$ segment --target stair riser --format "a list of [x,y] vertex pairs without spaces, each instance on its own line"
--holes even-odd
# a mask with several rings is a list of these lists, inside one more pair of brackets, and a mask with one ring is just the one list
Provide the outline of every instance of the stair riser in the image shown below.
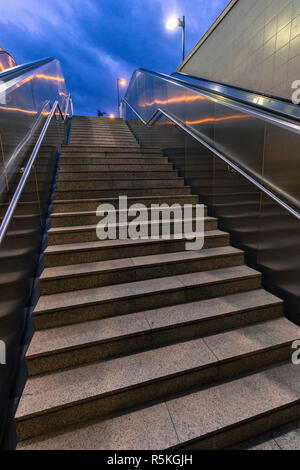
[[[139,244],[135,245],[118,247],[114,246],[107,248],[99,248],[91,250],[82,250],[71,253],[66,252],[54,254],[45,253],[45,267],[51,267],[94,262],[133,257],[176,252],[185,250],[185,241],[179,240],[164,240],[162,241],[156,241],[152,243]],[[229,235],[226,234],[214,237],[205,237],[204,248],[213,248],[228,245],[229,241]]]
[[[145,188],[135,189],[101,190],[85,190],[63,191],[57,190],[55,194],[57,200],[65,200],[83,198],[89,199],[98,198],[117,198],[122,195],[126,195],[129,197],[158,196],[171,195],[186,195],[190,194],[190,187],[174,187],[172,188],[155,188],[149,189]],[[33,198],[30,193],[24,196]],[[32,200],[31,198],[26,200]]]
[[78,143],[80,146],[84,141],[85,143],[89,142],[89,144],[95,143],[95,145],[104,145],[108,142],[111,142],[119,144],[132,145],[132,144],[136,145],[136,141],[134,140],[133,136],[126,132],[114,131],[116,132],[111,132],[107,136],[105,130],[100,130],[95,133],[91,132],[84,134],[71,135],[71,145],[75,145]]
[[33,376],[48,372],[52,372],[69,367],[75,367],[81,365],[113,358],[117,356],[126,355],[139,352],[149,348],[153,348],[199,337],[209,334],[249,325],[259,321],[265,321],[278,318],[282,315],[282,305],[275,305],[247,311],[247,310],[224,316],[195,322],[184,325],[177,324],[175,327],[162,329],[153,330],[149,333],[129,337],[119,338],[113,341],[99,343],[87,344],[71,350],[61,350],[49,355],[33,358],[27,357],[26,361],[28,370],[29,376]]
[[[90,214],[90,213],[74,215],[63,214],[62,216],[55,214],[52,215],[51,220],[51,228],[64,227],[76,226],[85,225],[96,225],[102,217],[96,216],[96,212]],[[136,218],[134,216],[127,216],[129,222]],[[194,205],[192,213],[194,217],[196,213],[196,209]],[[170,214],[170,220],[173,220],[174,216],[174,212]],[[204,215],[207,216],[207,208],[205,207],[204,211]],[[119,213],[120,212],[116,211],[117,215],[117,222],[119,219]],[[151,217],[151,212],[149,212],[148,218]]]
[[[89,200],[63,201],[60,202],[54,201],[54,212],[57,213],[71,212],[96,211],[99,205],[104,202],[114,205],[117,209],[119,202],[118,198],[112,198],[111,201],[108,197],[106,200]],[[162,204],[164,203],[169,205],[178,204],[182,205],[187,204],[198,204],[198,196],[185,195],[187,196],[175,196],[171,197],[165,196],[163,199],[155,197],[156,196],[145,198],[141,197],[137,197],[128,201],[128,204],[134,204],[136,203],[143,204],[147,207],[151,207],[152,204]]]
[[169,171],[133,172],[94,172],[72,173],[74,172],[66,173],[66,172],[61,174],[58,180],[59,183],[66,181],[94,181],[99,180],[98,184],[102,184],[102,181],[109,180],[109,181],[118,180],[136,180],[137,182],[152,179],[159,180],[174,179],[178,178],[177,172],[170,170]]
[[128,131],[124,131],[119,129],[115,129],[114,131],[99,128],[94,131],[86,130],[85,133],[77,133],[71,132],[70,145],[75,146],[79,146],[85,144],[84,147],[86,147],[86,145],[93,146],[93,145],[101,147],[102,146],[108,146],[107,142],[113,141],[113,147],[119,147],[123,144],[127,147],[133,146],[138,147],[136,139]]
[[290,358],[291,344],[280,346],[272,350],[265,350],[245,358],[240,357],[222,363],[217,361],[208,367],[186,371],[185,373],[151,382],[145,385],[124,390],[120,390],[116,393],[106,396],[99,396],[92,400],[73,403],[67,407],[59,409],[20,421],[16,422],[18,440],[21,441],[41,434],[59,430],[69,425],[93,419],[107,416],[113,413],[132,408],[156,400],[162,400],[166,396],[170,396],[219,380],[256,369],[260,367],[265,367],[274,363],[284,361]]
[[[137,147],[137,143],[134,141],[129,141],[129,140],[124,142],[123,139],[119,138],[121,139],[115,139],[111,141],[102,139],[94,140],[94,139],[89,143],[100,148],[107,148],[111,147],[112,149],[123,144],[124,143],[125,144],[127,148],[133,148]],[[86,150],[86,141],[84,140],[72,140],[70,144],[78,147],[82,147],[82,149]]]
[[136,164],[134,165],[145,164],[147,165],[152,164],[168,164],[167,158],[163,157],[156,157],[154,158],[150,156],[148,157],[134,156],[136,157],[130,156],[132,157],[125,156],[118,158],[107,157],[103,158],[98,157],[92,158],[88,155],[81,157],[63,157],[61,160],[61,165],[73,164],[82,165],[83,163],[89,165],[102,165],[115,164],[119,165],[130,164]]
[[85,180],[75,181],[58,181],[57,186],[57,191],[66,191],[85,190],[93,190],[116,189],[122,191],[128,189],[132,190],[137,186],[142,186],[147,189],[158,188],[169,188],[184,187],[184,180],[180,178],[168,179],[167,180],[157,179],[149,175],[148,179],[141,180],[137,181],[137,180],[128,178],[127,180],[95,180],[89,181]]
[[[58,233],[48,232],[48,241],[49,245],[57,245],[86,242],[96,241],[100,240],[98,239],[96,231],[96,227],[91,228],[93,229],[88,230],[73,232],[70,231],[66,233]],[[205,231],[217,230],[217,220],[215,219],[211,220],[209,219],[205,221]],[[180,231],[171,221],[166,224],[159,223],[159,228],[161,235],[162,227],[166,228],[170,223],[170,236]],[[194,232],[197,228],[197,222],[193,220],[193,224],[192,226]],[[151,232],[151,228],[147,223],[147,231],[150,237]],[[119,227],[116,227],[116,233],[117,239],[119,236]],[[202,223],[198,220],[198,226]],[[98,218],[98,222],[100,222],[100,218]],[[157,223],[154,225],[157,227]],[[183,224],[180,225],[183,227]]]
[[72,159],[77,160],[82,164],[82,160],[103,160],[107,163],[111,161],[120,160],[120,163],[126,161],[126,162],[132,158],[134,160],[153,160],[159,162],[168,163],[168,157],[164,157],[161,152],[155,153],[146,153],[128,152],[124,153],[116,152],[76,152],[72,153],[68,152],[64,152],[60,160],[66,163],[72,163]]
[[126,164],[123,161],[123,164],[116,164],[112,161],[103,165],[95,163],[93,164],[66,164],[64,163],[60,165],[60,174],[66,172],[78,172],[82,173],[87,172],[124,172],[141,171],[145,172],[160,171],[169,171],[173,170],[172,165],[167,163],[155,164],[144,164],[140,163]]
[[191,260],[186,262],[165,264],[162,266],[145,266],[137,268],[127,269],[104,273],[100,273],[81,276],[73,276],[66,279],[45,280],[41,280],[41,294],[45,295],[70,291],[90,288],[136,281],[170,276],[178,274],[184,274],[228,267],[237,266],[243,264],[244,260],[244,255],[237,254],[229,256],[221,256],[205,260]]
[[91,146],[86,145],[83,149],[81,146],[67,145],[69,146],[62,146],[63,156],[67,153],[74,154],[88,154],[103,153],[108,154],[112,153],[114,154],[118,153],[123,155],[136,153],[137,154],[145,154],[145,155],[157,153],[162,155],[161,150],[153,148],[149,149],[137,147],[137,148],[122,146],[117,146],[113,148],[109,147],[97,146],[99,147]]
[[187,288],[183,286],[182,288],[170,289],[164,292],[153,292],[149,295],[137,296],[100,303],[93,305],[88,305],[63,310],[46,312],[35,314],[35,325],[36,329],[42,329],[99,319],[117,315],[138,312],[144,310],[173,305],[186,302],[212,298],[218,296],[223,296],[254,289],[260,288],[261,284],[261,276],[255,276],[244,279],[227,280],[219,283],[214,283],[203,286],[204,285],[195,286]]

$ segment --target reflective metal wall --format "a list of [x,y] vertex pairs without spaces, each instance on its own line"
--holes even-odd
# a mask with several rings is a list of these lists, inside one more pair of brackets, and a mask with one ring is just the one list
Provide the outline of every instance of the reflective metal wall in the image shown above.
[[0,49],[0,72],[13,67],[16,65],[15,61],[11,55],[5,51],[1,51]]
[[[49,223],[49,212],[53,195],[60,147],[65,141],[65,123],[57,113],[52,120],[41,148],[0,248],[0,339],[5,345],[5,363],[0,364],[0,448],[12,448],[14,444],[13,416],[26,379],[25,353],[33,333],[33,310],[39,295],[39,284],[37,278],[43,268],[43,251],[47,243],[45,231]],[[1,223],[29,158],[50,110],[50,104],[57,99],[64,106],[66,87],[59,62],[52,60],[30,69],[26,67],[13,74],[3,77],[5,87],[2,91],[2,102],[0,106],[0,150],[1,154],[0,179],[0,223]],[[52,102],[44,107],[47,101]],[[43,114],[38,116],[43,108]]]
[[[285,308],[287,316],[300,325],[300,223],[297,219],[222,160],[173,122],[161,114],[151,127],[144,124],[127,104],[126,109],[126,119],[141,145],[161,147],[192,189],[193,193],[199,195],[200,201],[208,205],[210,214],[219,218],[220,228],[230,232],[232,243],[246,251],[247,262],[263,272],[265,287],[285,300]],[[128,102],[145,121],[149,120],[158,107],[172,116],[188,130],[192,131],[220,152],[232,162],[296,210],[300,204],[300,130],[298,125],[282,121],[271,120],[267,117],[253,114],[242,107],[236,107],[225,99],[204,94],[179,86],[166,78],[139,71],[133,76],[126,98]]]

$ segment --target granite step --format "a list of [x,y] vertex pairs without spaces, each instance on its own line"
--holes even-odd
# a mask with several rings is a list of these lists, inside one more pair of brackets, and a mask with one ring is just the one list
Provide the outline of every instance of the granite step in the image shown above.
[[67,164],[86,164],[95,165],[93,164],[102,165],[106,165],[111,163],[119,165],[130,164],[168,164],[168,158],[161,156],[156,156],[154,157],[150,155],[145,157],[141,155],[133,154],[131,156],[115,157],[117,156],[98,157],[94,157],[89,154],[79,157],[63,156],[60,161],[60,165]]
[[218,269],[214,269],[202,272],[198,272],[125,283],[61,293],[41,296],[34,310],[35,323],[36,329],[43,329],[75,323],[131,313],[156,307],[162,307],[197,300],[202,300],[219,296],[261,288],[261,273],[243,265]]
[[63,155],[67,153],[74,153],[78,154],[87,153],[108,153],[106,154],[115,153],[126,154],[128,153],[133,154],[131,153],[142,154],[152,154],[156,153],[162,155],[161,149],[138,147],[135,148],[123,146],[119,146],[112,148],[113,147],[97,146],[92,146],[86,145],[83,150],[81,146],[77,146],[71,145],[66,146],[62,145],[62,151]]
[[[175,182],[173,187],[161,187],[157,188],[153,187],[149,188],[145,188],[142,183],[138,184],[134,188],[104,189],[92,189],[84,190],[86,189],[74,190],[57,190],[55,194],[56,200],[61,200],[76,199],[80,198],[84,199],[103,198],[117,198],[121,196],[127,195],[129,197],[154,196],[161,195],[159,196],[179,195],[190,195],[191,190],[189,186],[177,187]],[[29,197],[32,193],[24,194],[24,195]]]
[[163,163],[158,163],[152,164],[148,162],[144,163],[137,162],[132,164],[123,162],[122,164],[118,164],[111,160],[103,164],[94,163],[90,164],[86,164],[83,162],[79,164],[61,163],[60,168],[60,173],[68,172],[74,172],[72,173],[81,172],[133,172],[139,171],[143,172],[147,172],[151,173],[157,171],[169,171],[173,170],[173,166],[171,164],[162,162]]
[[[85,199],[62,200],[57,200],[53,201],[54,213],[62,213],[66,211],[78,212],[87,211],[94,211],[95,213],[99,205],[104,204],[111,204],[118,209],[119,206],[119,197],[106,197],[93,199],[83,198]],[[187,204],[189,205],[198,203],[198,196],[189,194],[183,195],[156,195],[149,196],[128,196],[128,207],[136,203],[145,205],[146,207],[150,207],[154,204],[167,204],[169,205],[178,204],[182,205]]]
[[240,443],[230,448],[225,449],[228,450],[233,450],[246,451],[244,450],[263,451],[280,450],[291,451],[291,450],[295,451],[300,449],[300,420],[297,420],[285,425],[270,431],[259,436],[256,436]]
[[[52,213],[51,218],[51,227],[65,227],[85,225],[95,225],[105,216],[98,216],[96,211],[87,211],[85,212],[80,212]],[[137,216],[129,214],[126,209],[117,209],[115,210],[117,221],[126,215],[127,221],[131,221]],[[171,221],[176,217],[176,213],[168,208],[160,208],[161,217],[169,217]],[[145,213],[145,217],[147,217],[150,221],[151,217],[151,208],[146,208],[144,209],[139,209],[141,214]],[[192,215],[195,216],[196,214],[196,207],[194,204],[192,207]],[[207,207],[204,207],[204,216],[207,216]],[[106,215],[107,215],[112,211],[107,211]]]
[[[200,417],[198,408],[201,402],[206,410],[212,411],[209,400],[204,402],[200,392],[193,392],[188,396],[171,399],[172,395],[186,392],[194,388],[243,373],[248,372],[248,383],[253,394],[257,387],[257,382],[251,382],[251,371],[289,360],[291,353],[293,340],[299,339],[299,328],[282,318],[256,324],[220,333],[112,359],[29,378],[27,383],[16,414],[16,423],[18,439],[23,440],[91,419],[104,417],[112,413],[161,399],[169,398],[167,405],[174,420],[185,434],[187,443],[194,440],[197,417],[201,422],[204,414]],[[300,384],[295,373],[289,376],[290,389],[285,388],[277,399],[281,402],[284,397],[298,403],[300,413]],[[193,417],[187,429],[182,420],[182,407],[185,411],[185,419]],[[243,411],[245,416],[250,405],[260,408],[263,404],[253,403],[253,398]],[[214,385],[207,389],[213,395]],[[281,385],[275,382],[275,391]],[[270,383],[268,393],[273,391]],[[258,393],[262,393],[261,386]]]
[[156,347],[181,341],[277,318],[282,316],[283,304],[281,300],[262,289],[210,299],[192,302],[114,317],[49,329],[36,331],[26,356],[28,371],[30,376],[102,360],[143,350],[149,347]]
[[[156,231],[161,236],[166,233],[175,234],[183,233],[184,226],[190,225],[190,230],[199,232],[203,226],[205,231],[210,231],[217,230],[218,221],[216,218],[206,217],[192,217],[194,218],[184,216],[179,219],[175,216],[173,219],[167,218],[160,220],[157,216],[151,224],[150,224],[148,216],[144,222],[139,223],[139,231],[143,233],[144,229],[149,237]],[[59,227],[51,228],[48,232],[48,241],[49,245],[57,245],[95,241],[99,240],[97,232],[97,227],[101,225],[103,217],[98,217],[98,222],[94,225],[85,225],[66,227]],[[109,223],[109,228],[114,231],[115,238],[119,238],[120,232],[125,230],[128,234],[130,227],[130,223],[122,222],[117,221],[116,214],[112,216],[112,220],[116,220],[116,223]],[[144,211],[145,217],[147,216]]]
[[90,181],[92,180],[96,182],[96,184],[101,184],[102,181],[126,180],[145,181],[150,179],[161,180],[166,181],[164,180],[177,179],[178,177],[177,171],[169,170],[168,171],[134,172],[126,171],[120,172],[115,171],[95,172],[65,172],[61,173],[58,179],[58,182],[69,181]]
[[[44,253],[45,257],[45,266],[50,267],[61,266],[73,264],[88,263],[115,259],[175,252],[178,251],[184,251],[186,247],[185,243],[190,236],[178,238],[171,235],[170,240],[162,239],[140,239],[134,240],[130,239],[122,240],[109,240],[59,245],[52,245],[48,246]],[[204,244],[203,248],[212,248],[229,245],[229,234],[218,230],[214,230],[204,233]]]
[[57,182],[57,187],[56,192],[65,191],[83,190],[85,191],[98,189],[102,191],[106,189],[107,190],[117,189],[121,191],[131,190],[140,187],[147,189],[157,188],[158,190],[161,188],[171,188],[184,187],[184,179],[179,177],[168,179],[157,179],[153,176],[149,174],[148,178],[142,180],[129,177],[128,178],[116,179],[116,178],[108,180],[100,179],[86,180],[86,179],[63,181],[59,179]]
[[46,295],[70,291],[123,283],[156,278],[177,274],[182,274],[240,265],[244,263],[244,253],[240,250],[226,245],[225,247],[215,248],[193,252],[188,251],[146,256],[98,262],[99,263],[87,263],[76,265],[62,266],[44,269],[40,279],[40,285],[41,295]]

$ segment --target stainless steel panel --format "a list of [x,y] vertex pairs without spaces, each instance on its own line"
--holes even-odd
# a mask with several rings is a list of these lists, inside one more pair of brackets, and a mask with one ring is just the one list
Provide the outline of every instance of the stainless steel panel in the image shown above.
[[[230,232],[232,243],[245,250],[247,263],[263,271],[264,286],[285,300],[285,310],[288,317],[300,325],[300,221],[284,208],[287,203],[292,210],[300,207],[300,126],[295,122],[286,121],[278,116],[256,111],[222,97],[201,92],[180,86],[169,77],[139,70],[139,89],[135,88],[136,74],[132,79],[126,98],[133,109],[126,105],[126,119],[141,145],[161,147],[192,189],[193,193],[198,194],[201,202],[208,204],[210,214],[219,217],[220,228]],[[195,139],[199,137],[228,159],[228,164]],[[139,119],[138,114],[146,123],[158,109],[168,114],[169,119],[161,113],[147,126]],[[231,162],[248,175],[249,179],[232,169]],[[279,200],[278,204],[268,195],[268,190]],[[251,178],[262,185],[261,189],[251,182]],[[173,122],[181,123],[186,132]],[[188,134],[191,129],[194,133],[195,138]],[[139,93],[143,83],[142,99]],[[149,105],[145,106],[146,97]]]

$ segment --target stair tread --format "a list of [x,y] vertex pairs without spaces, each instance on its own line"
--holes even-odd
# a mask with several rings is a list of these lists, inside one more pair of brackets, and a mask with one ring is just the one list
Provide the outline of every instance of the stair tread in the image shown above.
[[169,253],[139,257],[104,261],[97,262],[45,268],[40,278],[41,281],[56,278],[61,278],[67,276],[73,276],[98,272],[112,271],[154,265],[181,262],[211,257],[216,257],[222,255],[229,255],[241,254],[244,252],[231,246],[228,246],[215,248],[203,249],[198,252],[188,251]]
[[[180,194],[178,195],[158,195],[152,196],[154,195],[148,196],[129,196],[127,197],[128,201],[133,201],[141,199],[150,201],[153,199],[159,199],[164,200],[167,198],[171,198],[173,199],[177,197],[181,199],[182,198],[189,200],[190,199],[198,199],[198,196],[191,194],[186,194],[184,195]],[[72,203],[89,202],[95,202],[99,203],[99,205],[103,202],[107,202],[111,201],[118,202],[120,198],[116,197],[108,197],[104,198],[90,198],[82,199],[60,200],[55,200],[53,205],[58,204]]]
[[81,346],[91,343],[111,341],[119,338],[172,327],[202,321],[213,318],[221,318],[241,311],[245,312],[251,309],[282,305],[282,301],[263,289],[245,292],[212,299],[190,302],[169,307],[163,307],[152,310],[76,324],[43,330],[36,331],[26,356],[31,358],[48,353]]
[[[130,245],[150,243],[158,243],[164,241],[162,238],[156,239],[145,239],[141,238],[136,240],[129,239],[123,240],[119,239],[113,240],[108,240],[89,242],[77,243],[58,245],[49,245],[45,251],[45,254],[72,252],[72,251],[105,248],[114,247],[118,246],[118,247]],[[219,230],[212,230],[204,233],[205,238],[219,236],[223,236],[228,234]],[[175,239],[175,238],[174,235],[170,235],[171,240]],[[186,239],[183,235],[182,240]]]
[[79,426],[72,426],[59,433],[52,433],[37,439],[28,440],[18,445],[18,449],[85,449],[122,450],[161,450],[179,446],[186,445],[194,440],[204,439],[206,435],[211,435],[236,426],[246,421],[252,421],[256,418],[273,412],[278,409],[291,405],[299,401],[300,385],[297,366],[287,363],[283,363],[248,375],[235,378],[229,381],[219,383],[210,387],[204,387],[192,393],[157,404],[103,420],[96,420],[84,423]]
[[[232,331],[153,349],[105,361],[68,369],[40,376],[29,378],[25,387],[16,415],[16,420],[59,407],[70,406],[81,401],[91,400],[104,395],[118,393],[122,390],[134,387],[138,387],[150,382],[164,379],[169,376],[186,373],[191,370],[210,366],[224,360],[228,360],[262,351],[280,345],[286,345],[299,338],[299,328],[283,318],[273,320],[244,327]],[[190,403],[188,398],[184,402],[185,408]],[[300,393],[300,383],[298,379],[298,398]],[[229,340],[234,333],[234,341]],[[175,408],[171,401],[171,408]],[[33,395],[36,400],[31,400]]]
[[251,278],[261,276],[261,273],[244,265],[240,266],[193,273],[148,280],[139,281],[102,287],[42,296],[39,300],[35,310],[35,315],[60,309],[67,309],[86,305],[91,305],[114,300],[146,295],[156,292],[164,292],[202,285],[217,284],[224,281],[229,281],[235,279],[240,279]]
[[247,440],[232,447],[227,450],[300,450],[300,420],[297,420],[268,432],[257,437],[252,438]]
[[[64,212],[58,213],[54,212],[51,214],[51,218],[55,217],[56,218],[64,218],[68,216],[79,216],[92,215],[96,215],[96,211],[81,211],[77,212],[71,211],[72,212],[67,211],[69,212]],[[143,209],[139,209],[139,212],[151,212],[151,208],[147,207]],[[119,210],[120,209],[117,209],[113,211],[117,213],[118,215],[120,212],[127,213],[127,210],[123,209]],[[161,211],[165,211],[169,212],[169,208],[165,208],[167,209],[161,209]],[[205,204],[203,208],[206,208]],[[36,215],[33,216],[36,217]]]
[[[91,225],[87,225],[56,227],[52,227],[52,228],[48,230],[48,234],[72,232],[83,231],[96,230],[97,224],[93,224]],[[126,226],[129,224],[127,223],[110,223],[109,226],[111,227],[115,227]],[[163,223],[176,222],[181,221],[182,219],[166,219]],[[203,220],[203,218],[201,217],[193,217],[191,220],[191,218],[187,218],[183,219],[188,222],[192,220]],[[218,220],[214,217],[205,216],[204,219],[206,221],[216,221]],[[150,221],[146,220],[148,221],[142,222],[141,221],[140,225],[148,225]],[[101,220],[99,215],[99,217],[99,223]],[[155,221],[155,223],[161,222],[159,221]]]

